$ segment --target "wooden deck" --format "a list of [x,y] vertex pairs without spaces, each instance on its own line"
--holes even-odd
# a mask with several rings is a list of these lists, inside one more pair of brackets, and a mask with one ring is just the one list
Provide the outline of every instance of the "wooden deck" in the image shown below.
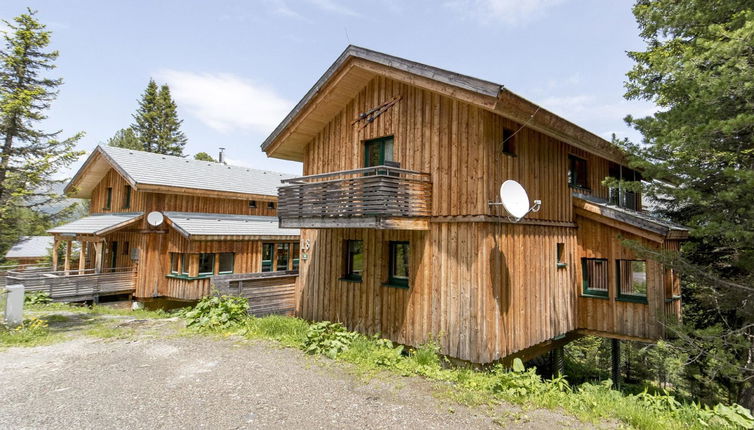
[[135,291],[134,280],[134,272],[132,268],[117,268],[108,270],[104,273],[94,273],[93,269],[61,271],[9,271],[4,278],[7,285],[18,284],[24,285],[26,292],[35,292],[40,291],[48,293],[53,301],[66,302],[97,300],[103,296],[126,294],[131,294]]
[[295,283],[298,276],[298,272],[282,271],[280,272],[250,273],[244,274],[220,275],[213,277],[212,283],[221,294],[243,297],[249,299],[249,314],[260,317],[273,314],[292,315],[295,309]]
[[278,213],[281,228],[336,228],[349,227],[354,228],[409,229],[428,230],[428,218],[431,214],[432,202],[432,185],[429,174],[415,171],[385,166],[371,167],[288,179],[281,182],[291,184],[279,188],[279,202]]

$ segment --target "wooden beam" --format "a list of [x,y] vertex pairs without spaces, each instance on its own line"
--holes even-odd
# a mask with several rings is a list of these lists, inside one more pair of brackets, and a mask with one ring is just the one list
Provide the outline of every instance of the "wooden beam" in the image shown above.
[[53,271],[57,271],[58,265],[58,251],[60,243],[60,242],[57,238],[55,239],[54,240],[54,244],[52,250],[52,269]]
[[95,273],[101,273],[103,265],[103,242],[94,242],[95,252]]
[[79,264],[78,266],[79,274],[83,273],[85,269],[86,258],[87,246],[87,242],[80,241],[80,247]]
[[70,265],[72,246],[72,241],[67,239],[66,244],[66,249],[64,257],[64,271],[68,274],[70,270]]
[[577,329],[575,332],[582,335],[589,336],[594,336],[613,339],[642,342],[645,343],[656,343],[658,339],[652,339],[626,335],[615,333],[596,330],[586,329]]

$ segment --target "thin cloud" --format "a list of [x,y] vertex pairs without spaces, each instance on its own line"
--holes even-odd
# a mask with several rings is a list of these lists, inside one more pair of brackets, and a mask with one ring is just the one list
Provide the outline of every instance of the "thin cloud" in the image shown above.
[[334,0],[308,0],[309,3],[324,11],[332,12],[344,15],[353,16],[360,16],[360,14],[352,9],[345,6]]
[[544,15],[546,10],[559,4],[566,0],[452,0],[444,4],[448,7],[487,24],[501,22],[513,26],[526,24]]
[[156,77],[169,85],[173,96],[180,107],[213,129],[225,133],[241,130],[254,131],[264,133],[270,133],[290,110],[294,104],[277,94],[274,90],[230,73],[199,73],[167,69],[158,72]]
[[597,120],[601,121],[605,120],[609,121],[622,120],[626,115],[630,114],[636,117],[642,117],[651,115],[659,109],[652,104],[647,102],[622,100],[617,102],[602,102],[595,97],[590,95],[574,95],[576,96],[554,97],[549,97],[537,103],[558,115],[578,123],[583,122],[591,122]]

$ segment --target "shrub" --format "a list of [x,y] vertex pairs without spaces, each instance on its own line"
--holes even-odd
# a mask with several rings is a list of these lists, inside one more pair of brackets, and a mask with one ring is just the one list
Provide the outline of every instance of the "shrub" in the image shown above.
[[52,298],[50,297],[49,293],[42,291],[35,291],[37,292],[32,292],[25,294],[24,300],[25,304],[30,305],[43,305],[48,304],[52,302]]
[[187,327],[209,331],[213,331],[230,328],[236,326],[247,318],[249,305],[247,299],[241,297],[223,296],[212,296],[204,298],[193,308],[181,312],[182,316],[187,320]]
[[311,325],[306,334],[303,347],[304,351],[309,354],[322,354],[334,360],[340,354],[348,349],[352,343],[357,337],[357,333],[348,331],[342,324],[328,321],[323,321]]
[[16,327],[10,328],[0,324],[0,345],[7,346],[31,346],[40,344],[50,337],[47,321],[35,318],[31,318]]

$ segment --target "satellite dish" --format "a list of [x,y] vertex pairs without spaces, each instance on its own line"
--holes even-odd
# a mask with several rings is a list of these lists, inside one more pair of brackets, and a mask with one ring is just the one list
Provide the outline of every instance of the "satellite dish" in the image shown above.
[[164,221],[164,217],[162,213],[158,211],[152,211],[154,212],[150,212],[147,216],[147,222],[150,226],[157,227],[161,225]]
[[541,205],[541,200],[535,200],[533,206],[530,206],[528,194],[521,184],[513,180],[507,180],[500,186],[500,193],[501,203],[490,203],[490,205],[502,205],[511,216],[514,222],[517,222],[524,218],[528,213],[540,211]]

